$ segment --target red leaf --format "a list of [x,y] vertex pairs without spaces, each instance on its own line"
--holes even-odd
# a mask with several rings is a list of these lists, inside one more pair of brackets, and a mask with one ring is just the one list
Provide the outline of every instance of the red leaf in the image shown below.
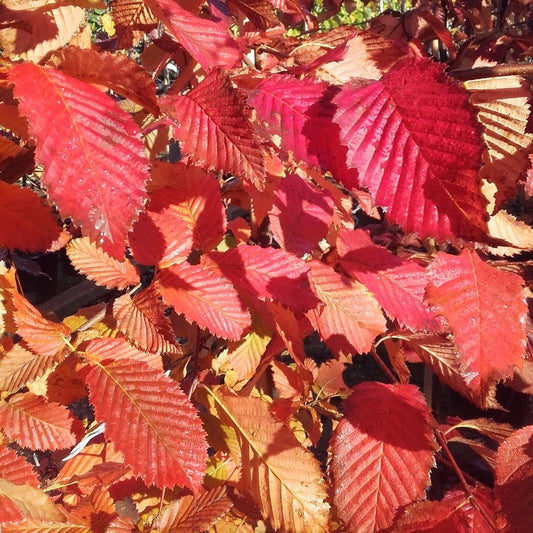
[[386,321],[375,298],[363,285],[346,277],[342,274],[336,272],[329,266],[317,261],[311,261],[311,278],[316,293],[325,305],[308,312],[308,317],[330,349],[337,353],[351,354],[356,353],[364,353],[369,351],[376,336],[386,330]]
[[311,167],[316,166],[332,172],[333,176],[349,188],[356,184],[357,172],[346,167],[347,150],[339,141],[339,127],[332,120],[336,109],[330,101],[336,89],[325,84],[308,79],[299,80],[286,74],[273,74],[259,84],[252,93],[249,99],[250,104],[256,109],[259,118],[267,123],[268,132],[272,135],[278,135],[281,139],[281,146],[283,150],[292,152],[295,158],[304,162]]
[[67,246],[66,251],[69,258],[75,269],[97,284],[110,289],[124,289],[132,285],[137,285],[140,280],[137,269],[127,260],[119,260],[110,256],[87,237],[71,240]]
[[194,408],[176,382],[141,362],[133,363],[125,359],[114,360],[109,359],[95,363],[86,378],[91,402],[94,406],[97,419],[106,422],[106,434],[124,454],[125,460],[135,473],[140,475],[148,485],[153,484],[159,487],[185,486],[196,492],[200,489],[207,457],[207,449],[204,430]]
[[28,392],[10,397],[9,402],[0,403],[0,424],[4,432],[10,439],[17,440],[22,446],[37,450],[53,450],[64,449],[74,445],[76,441],[70,429],[72,422],[67,409],[59,404],[47,403],[44,398]]
[[243,245],[225,252],[212,252],[202,259],[204,264],[209,268],[209,261],[214,262],[220,270],[235,286],[245,297],[255,299],[271,298],[296,311],[305,311],[316,306],[319,302],[310,287],[308,278],[309,266],[295,256],[282,250]]
[[533,425],[518,430],[499,447],[496,456],[496,478],[495,491],[502,503],[503,511],[509,523],[510,530],[517,533],[529,533],[533,527],[533,516],[531,512],[533,505],[533,493],[531,489],[533,482]]
[[526,315],[528,311],[522,291],[523,279],[516,274],[497,269],[483,262],[476,253],[464,250],[458,257],[439,252],[429,270],[431,283],[428,289],[428,298],[436,313],[443,315],[447,320],[454,335],[456,344],[461,353],[462,365],[462,372],[471,389],[483,395],[495,381],[512,376],[514,367],[521,367],[525,350],[526,335],[525,330]]
[[[498,515],[500,506],[492,490],[480,485],[471,490],[477,505],[473,505],[473,498],[460,489],[453,490],[447,493],[441,501],[429,501],[417,502],[406,507],[394,524],[392,531],[399,533],[416,533],[426,531],[433,533],[448,533],[456,531],[482,533],[494,533],[494,531],[504,531],[505,525]],[[486,517],[492,520],[492,524],[488,522]],[[479,506],[484,510],[480,511]]]
[[405,262],[384,248],[373,243],[368,233],[361,229],[353,231],[345,229],[340,232],[338,238],[338,250],[341,255],[341,265],[344,271],[351,277],[355,277],[365,285],[374,295],[387,314],[398,321],[401,326],[414,330],[429,330],[436,331],[440,329],[425,300],[425,291],[428,280],[426,270],[421,266],[413,262]]
[[334,505],[348,532],[373,531],[389,527],[399,507],[423,498],[425,489],[429,482],[429,472],[433,464],[433,441],[430,425],[430,414],[422,395],[414,385],[390,385],[374,382],[367,382],[354,387],[353,393],[344,403],[344,417],[336,428],[333,436],[331,469],[334,489]]
[[12,483],[20,485],[25,484],[38,488],[39,484],[39,481],[36,473],[29,463],[21,456],[11,449],[3,445],[0,448],[0,478],[6,479]]
[[265,166],[262,153],[248,118],[244,114],[244,97],[233,88],[228,78],[218,70],[211,73],[195,88],[183,96],[166,97],[161,103],[162,109],[180,124],[175,133],[182,143],[184,152],[190,155],[193,161],[200,162],[210,169],[222,170],[247,179],[259,189],[263,189],[265,178]]
[[486,202],[481,194],[477,171],[481,162],[482,145],[479,126],[465,91],[445,76],[441,67],[427,60],[409,58],[399,62],[380,80],[361,86],[354,84],[346,87],[333,99],[338,108],[334,119],[341,127],[341,142],[348,146],[348,166],[358,168],[360,184],[369,189],[376,204],[385,208],[391,221],[402,226],[405,231],[415,231],[420,235],[445,240],[461,236],[481,240],[486,232]]
[[60,236],[62,230],[51,211],[36,194],[29,190],[0,181],[0,211],[2,215],[2,223],[0,227],[0,245],[12,249],[17,249],[28,252],[47,251]]
[[147,4],[161,20],[178,41],[205,70],[209,71],[217,66],[233,67],[241,55],[238,44],[230,35],[228,31],[222,24],[196,16],[182,7],[179,3],[171,0],[149,0]]
[[15,86],[14,91],[22,113],[28,117],[31,133],[37,139],[36,159],[46,167],[42,182],[47,188],[52,200],[57,203],[63,217],[71,216],[83,223],[85,232],[95,241],[102,242],[105,250],[113,256],[123,257],[126,235],[146,198],[144,183],[148,179],[147,164],[138,128],[130,116],[121,110],[115,101],[94,87],[53,69],[27,63],[14,66],[9,78]]
[[142,213],[134,225],[133,229],[129,236],[129,240],[132,252],[136,261],[145,265],[158,265],[161,269],[177,262],[183,262],[188,256],[192,248],[193,236],[184,219],[176,209],[174,197],[175,193],[173,188],[165,187],[155,191],[150,196],[150,200],[146,211]]
[[333,198],[327,191],[316,189],[295,174],[290,174],[282,180],[275,193],[273,209],[269,213],[271,228],[275,238],[284,249],[300,256],[311,251],[327,233],[333,217]]
[[166,303],[173,306],[178,313],[183,313],[188,321],[195,322],[202,328],[206,328],[214,334],[232,340],[240,339],[244,331],[251,323],[250,315],[243,306],[235,289],[226,280],[215,273],[200,266],[184,263],[162,270],[157,277],[157,287]]
[[68,344],[70,337],[71,329],[64,324],[52,322],[45,319],[38,310],[34,307],[19,293],[13,293],[13,302],[16,309],[15,314],[15,318],[18,334],[23,337],[29,347],[38,354],[44,356],[57,356],[64,351]]

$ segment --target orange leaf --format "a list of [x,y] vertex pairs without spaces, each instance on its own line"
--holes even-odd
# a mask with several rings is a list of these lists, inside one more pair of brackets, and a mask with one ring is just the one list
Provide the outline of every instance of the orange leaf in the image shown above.
[[59,352],[48,355],[41,355],[33,353],[26,349],[20,344],[16,344],[11,349],[4,353],[0,361],[0,390],[7,392],[14,392],[18,390],[28,382],[32,381],[41,376],[63,358],[63,354]]
[[161,533],[189,533],[195,531],[202,531],[206,530],[233,506],[233,502],[228,496],[226,487],[222,486],[200,494],[198,496],[186,495],[176,501],[170,503],[167,508],[158,520],[158,526],[157,531]]
[[296,533],[329,531],[329,505],[326,500],[327,495],[319,464],[310,452],[301,446],[291,431],[273,417],[270,412],[268,403],[258,398],[237,396],[220,387],[214,390],[204,389],[212,411],[220,425],[219,431],[223,431],[226,444],[235,463],[242,464],[241,474],[243,486],[252,496],[261,509],[263,516],[270,520],[273,528]]
[[373,294],[368,291],[365,286],[333,270],[333,268],[318,261],[311,261],[311,276],[313,285],[319,298],[323,301],[324,305],[308,312],[308,316],[310,320],[328,346],[337,353],[351,354],[368,352],[372,348],[372,343],[376,336],[386,330],[386,320]]
[[38,196],[28,189],[24,189],[14,185],[10,185],[4,182],[0,182],[0,211],[2,215],[2,223],[0,227],[0,244],[9,248],[29,252],[44,251],[50,248],[54,242],[59,238],[62,230],[52,212]]
[[18,329],[18,334],[22,336],[31,349],[38,354],[44,356],[58,356],[64,352],[68,345],[71,331],[67,326],[61,323],[57,323],[46,320],[37,309],[26,300],[20,293],[13,292],[13,301],[16,309],[15,314],[15,319]]
[[121,358],[117,360],[92,361],[93,366],[86,378],[91,402],[94,406],[97,419],[106,423],[106,434],[124,455],[126,464],[147,483],[162,487],[185,486],[197,492],[201,487],[207,454],[204,431],[194,408],[177,383],[144,363]]
[[251,323],[249,314],[241,302],[236,290],[223,278],[217,275],[212,271],[205,269],[198,265],[184,264],[175,265],[160,272],[156,279],[158,289],[166,303],[173,306],[178,313],[184,314],[187,320],[196,322],[200,327],[209,329],[213,334],[232,340],[239,340],[244,331]]
[[57,69],[85,82],[104,86],[131,100],[143,107],[154,116],[160,115],[155,90],[155,85],[149,73],[136,62],[125,55],[115,55],[104,51],[93,49],[84,49],[71,46],[62,49],[51,58],[47,63]]
[[384,529],[391,525],[398,508],[424,497],[424,492],[429,483],[429,473],[434,463],[434,444],[430,424],[430,414],[422,395],[414,385],[390,385],[374,382],[367,382],[354,387],[352,395],[344,402],[344,417],[336,428],[333,438],[331,471],[334,485],[334,504],[347,532],[372,531]]
[[75,269],[80,272],[99,285],[104,286],[110,289],[124,289],[132,285],[137,285],[140,280],[137,270],[129,261],[116,259],[110,256],[87,237],[71,240],[67,246],[66,251],[69,258]]
[[39,483],[38,476],[30,464],[20,455],[19,455],[13,450],[4,445],[0,446],[0,477],[18,485],[27,484],[33,487],[38,487]]
[[180,351],[177,345],[170,321],[164,313],[165,308],[153,286],[149,286],[132,297],[127,293],[113,301],[113,315],[116,321],[118,329],[124,333],[128,339],[140,349],[155,353]]
[[75,438],[70,429],[72,421],[66,408],[57,404],[49,403],[43,398],[30,393],[24,393],[11,396],[8,402],[0,402],[0,423],[5,433],[10,439],[17,440],[22,446],[39,450],[54,450],[67,448],[75,444]]

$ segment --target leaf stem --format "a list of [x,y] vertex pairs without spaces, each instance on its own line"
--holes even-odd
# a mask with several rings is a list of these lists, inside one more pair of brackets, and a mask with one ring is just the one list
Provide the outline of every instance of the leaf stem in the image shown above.
[[370,352],[369,352],[380,367],[382,370],[393,384],[399,384],[399,381],[385,364],[381,358],[378,354],[375,348],[373,347]]

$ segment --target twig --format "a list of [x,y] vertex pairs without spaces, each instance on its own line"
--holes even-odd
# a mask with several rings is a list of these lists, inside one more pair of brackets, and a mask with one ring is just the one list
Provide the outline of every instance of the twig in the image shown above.
[[533,76],[533,63],[520,63],[516,64],[505,64],[467,69],[458,69],[449,71],[448,74],[456,79],[465,80],[469,80],[512,75]]
[[377,353],[376,349],[372,348],[370,352],[370,353],[374,359],[378,364],[382,370],[387,376],[392,383],[397,384],[399,383],[399,381],[385,364],[381,358]]

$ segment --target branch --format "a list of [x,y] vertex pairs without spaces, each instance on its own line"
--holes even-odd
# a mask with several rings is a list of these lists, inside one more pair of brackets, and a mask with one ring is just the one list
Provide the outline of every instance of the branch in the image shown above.
[[520,63],[516,64],[502,64],[491,66],[468,69],[457,69],[449,71],[448,74],[456,79],[465,80],[469,80],[487,78],[514,75],[519,75],[527,77],[533,77],[533,63]]

